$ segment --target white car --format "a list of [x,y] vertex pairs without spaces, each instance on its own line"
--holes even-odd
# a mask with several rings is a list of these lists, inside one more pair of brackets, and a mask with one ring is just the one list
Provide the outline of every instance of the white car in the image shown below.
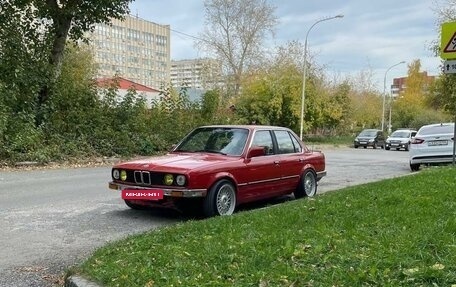
[[417,132],[416,130],[406,129],[401,129],[394,131],[387,139],[385,143],[385,149],[388,150],[394,148],[397,150],[403,149],[408,152],[411,141],[411,139],[415,136]]
[[418,171],[421,164],[428,164],[451,163],[453,160],[454,130],[454,123],[443,123],[437,124],[426,125],[420,128],[418,132],[411,142],[409,153],[410,167],[412,171]]

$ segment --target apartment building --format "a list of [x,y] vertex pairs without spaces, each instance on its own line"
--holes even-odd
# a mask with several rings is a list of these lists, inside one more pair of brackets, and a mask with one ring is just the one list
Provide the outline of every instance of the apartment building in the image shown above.
[[213,59],[203,58],[205,59],[189,59],[185,60],[171,61],[170,77],[171,81],[171,85],[175,88],[179,88],[184,86],[198,90],[203,90],[212,89],[221,83],[221,71],[219,63]]
[[132,81],[152,88],[159,89],[165,84],[170,83],[170,26],[157,24],[134,16],[127,16],[123,21],[112,19],[112,25],[101,24],[97,24],[94,31],[89,37],[94,50],[95,61],[99,65],[98,74],[98,78],[111,78],[115,76],[119,76]]

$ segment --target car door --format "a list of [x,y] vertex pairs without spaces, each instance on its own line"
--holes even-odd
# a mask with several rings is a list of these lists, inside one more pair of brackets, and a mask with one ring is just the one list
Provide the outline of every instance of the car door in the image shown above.
[[281,181],[279,186],[277,190],[278,193],[287,193],[294,190],[298,184],[301,172],[302,172],[304,155],[301,152],[302,148],[298,142],[290,132],[286,130],[275,130],[274,133],[275,139],[277,143],[277,151],[280,156],[280,161]]
[[265,155],[246,159],[245,166],[245,171],[240,177],[242,182],[238,184],[241,194],[240,199],[245,202],[264,198],[271,197],[280,185],[281,174],[280,171],[280,156],[275,153],[273,138],[270,130],[258,130],[254,132],[251,146],[261,146],[265,148]]

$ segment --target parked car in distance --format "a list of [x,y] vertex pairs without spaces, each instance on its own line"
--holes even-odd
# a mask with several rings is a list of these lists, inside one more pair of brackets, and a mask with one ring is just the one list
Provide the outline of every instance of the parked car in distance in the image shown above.
[[416,134],[417,132],[416,130],[408,129],[399,129],[395,131],[386,139],[385,144],[385,149],[387,150],[391,150],[389,149],[394,148],[397,150],[403,149],[407,152],[409,150],[409,146],[412,139]]
[[362,147],[366,148],[370,146],[375,149],[378,147],[384,148],[385,144],[385,139],[383,131],[375,129],[365,129],[355,138],[354,143],[354,148]]
[[417,172],[422,164],[433,164],[448,163],[452,162],[453,158],[454,132],[454,123],[441,123],[439,124],[433,124],[422,126],[418,131],[415,137],[412,139],[409,152],[410,169]]
[[176,207],[181,210],[202,210],[206,216],[231,215],[239,204],[293,193],[296,198],[316,195],[318,181],[326,175],[324,154],[319,151],[311,151],[289,128],[270,126],[247,125],[200,126],[188,134],[172,151],[165,155],[117,164],[112,168],[110,188],[120,191],[127,206],[134,209],[140,209],[157,206]]

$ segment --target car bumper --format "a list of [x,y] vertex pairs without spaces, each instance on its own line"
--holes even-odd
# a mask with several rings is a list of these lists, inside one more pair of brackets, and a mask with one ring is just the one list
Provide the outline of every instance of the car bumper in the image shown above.
[[159,189],[163,191],[163,195],[167,197],[186,198],[205,197],[207,193],[207,189],[183,189],[161,188],[147,187],[131,185],[126,184],[122,184],[114,182],[109,182],[109,188],[115,190],[121,191],[125,189],[146,190],[150,190],[151,188],[155,189]]
[[321,178],[322,178],[327,175],[327,172],[325,171],[319,171],[321,172],[316,172],[318,182]]
[[375,142],[354,142],[354,146],[358,146],[363,147],[361,146],[366,146],[370,147],[368,146],[373,146]]
[[403,149],[407,148],[408,144],[406,143],[385,143],[385,147],[388,148],[403,148]]
[[411,157],[410,159],[410,163],[413,164],[430,164],[447,163],[451,163],[453,160],[453,155],[431,155],[425,156],[427,155],[423,155],[421,156]]

